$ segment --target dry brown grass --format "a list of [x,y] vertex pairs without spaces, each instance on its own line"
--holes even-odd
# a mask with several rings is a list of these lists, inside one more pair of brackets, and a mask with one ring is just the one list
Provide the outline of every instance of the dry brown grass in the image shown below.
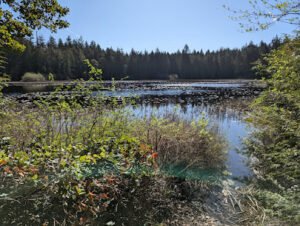
[[185,121],[179,118],[175,115],[170,115],[164,118],[151,118],[147,120],[144,120],[139,123],[138,135],[145,143],[150,144],[154,152],[157,152],[158,156],[158,162],[159,166],[178,165],[184,165],[186,169],[195,167],[200,168],[223,168],[227,149],[226,143],[224,139],[217,131],[216,127],[210,127],[205,119],[201,119],[198,121]]

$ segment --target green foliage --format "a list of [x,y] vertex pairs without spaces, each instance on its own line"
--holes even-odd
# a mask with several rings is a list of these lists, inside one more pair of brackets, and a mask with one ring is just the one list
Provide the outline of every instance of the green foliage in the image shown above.
[[[115,111],[106,110],[102,102],[102,96],[96,97],[91,96],[91,88],[100,85],[101,80],[97,81],[93,79],[90,86],[83,85],[83,81],[76,81],[66,87],[58,87],[56,91],[47,98],[36,102],[34,108],[19,105],[11,102],[11,106],[1,110],[7,113],[1,120],[0,138],[2,139],[0,145],[0,164],[1,178],[20,178],[16,190],[24,184],[34,182],[34,186],[31,186],[31,191],[40,190],[46,191],[47,195],[44,200],[51,199],[51,205],[55,205],[54,200],[58,199],[66,213],[70,211],[70,216],[76,219],[76,213],[92,217],[106,210],[110,203],[117,199],[118,188],[124,179],[121,175],[132,175],[133,169],[143,163],[147,164],[148,159],[142,157],[147,154],[144,150],[140,152],[138,139],[129,135],[132,127],[128,117],[123,112],[116,109]],[[69,98],[62,96],[62,91],[72,92],[86,98],[85,103],[73,97]],[[96,69],[89,65],[90,70],[94,76],[99,74]],[[146,165],[140,175],[148,172],[147,168],[152,167],[150,162],[150,166]],[[16,110],[20,107],[22,108],[21,113]],[[53,101],[53,97],[60,98]],[[89,108],[84,107],[88,103]],[[134,177],[139,177],[136,173]]]
[[[78,223],[80,218],[89,219],[100,217],[102,213],[122,202],[124,197],[139,187],[142,180],[156,175],[164,163],[186,163],[187,167],[198,166],[203,168],[223,166],[224,147],[218,136],[208,129],[207,123],[204,119],[197,122],[183,122],[175,119],[175,115],[165,119],[161,119],[153,117],[149,119],[137,119],[124,109],[124,102],[117,101],[113,98],[109,99],[101,94],[95,96],[93,90],[108,89],[103,84],[101,77],[102,71],[95,68],[89,61],[85,61],[87,68],[87,73],[92,77],[88,82],[77,80],[60,86],[46,97],[40,99],[28,105],[9,101],[1,111],[3,115],[0,119],[0,178],[2,185],[0,190],[6,201],[1,204],[0,219],[9,225],[12,221],[10,217],[2,209],[12,210],[20,205],[13,202],[15,198],[21,203],[32,203],[31,207],[21,214],[14,216],[14,220],[30,224],[40,222],[40,218],[44,220],[56,218],[61,221],[65,220],[69,223]],[[34,212],[38,213],[33,221],[29,216],[33,216]],[[52,211],[45,210],[45,203]]]
[[26,72],[28,73],[25,73],[22,77],[21,81],[24,82],[41,82],[46,80],[44,76],[42,74],[38,73]]
[[88,73],[89,75],[94,77],[96,79],[100,77],[98,76],[101,76],[103,72],[102,69],[99,69],[93,66],[87,58],[85,61],[84,59],[84,63],[88,66],[89,70]]
[[[2,90],[7,86],[7,82],[10,81],[10,77],[6,74],[2,74],[1,76],[0,74],[0,109],[3,109],[6,104],[6,101],[4,100]],[[1,110],[0,113],[0,117],[1,117],[3,113]]]
[[54,74],[50,73],[48,75],[48,80],[50,81],[54,81],[54,76],[55,78]]
[[[110,80],[112,76],[119,80],[123,79],[127,74],[131,80],[159,79],[176,80],[177,78],[184,79],[200,79],[211,78],[215,79],[238,78],[254,78],[255,74],[251,69],[253,62],[260,58],[261,55],[268,53],[273,49],[277,48],[281,43],[280,39],[275,38],[269,43],[262,42],[258,44],[250,43],[238,49],[231,49],[225,48],[215,51],[188,51],[184,48],[181,52],[171,53],[163,52],[158,50],[154,53],[150,52],[142,52],[132,51],[128,54],[118,50],[102,48],[94,42],[87,43],[82,39],[73,39],[69,37],[64,41],[60,39],[56,40],[51,36],[46,43],[40,36],[35,44],[32,40],[22,40],[26,48],[23,54],[17,54],[13,51],[7,51],[7,66],[5,72],[12,75],[12,80],[19,81],[22,75],[29,70],[45,74],[53,73],[56,80],[69,80],[82,78],[88,80],[89,78],[86,73],[87,66],[83,64],[83,59],[90,59],[90,62],[97,68],[100,64],[103,69],[103,80]],[[21,65],[18,63],[22,61]]]
[[239,23],[242,30],[249,32],[254,31],[263,30],[267,29],[275,23],[280,22],[295,25],[297,29],[300,25],[300,5],[299,1],[291,0],[273,0],[269,1],[265,0],[249,0],[249,10],[234,10],[227,6],[223,6],[233,13],[232,19],[237,20]]
[[158,118],[153,116],[148,120],[141,120],[137,129],[139,131],[139,135],[144,143],[149,144],[158,155],[157,162],[161,168],[168,167],[185,166],[185,171],[191,168],[198,169],[204,169],[217,168],[221,169],[224,167],[224,163],[226,151],[226,147],[225,142],[222,137],[218,136],[218,132],[208,126],[208,121],[204,118],[202,118],[198,121],[185,121],[179,118],[175,111],[173,114],[163,118]]
[[260,198],[260,200],[265,192],[264,205],[275,215],[287,221],[299,223],[299,203],[300,192],[299,188],[300,180],[300,170],[299,166],[300,158],[300,129],[299,125],[300,105],[300,41],[298,37],[292,40],[286,40],[285,44],[277,50],[266,56],[264,60],[265,64],[259,63],[255,68],[260,72],[264,74],[270,74],[271,78],[267,79],[268,89],[257,99],[253,105],[253,112],[249,120],[258,130],[255,131],[247,142],[247,146],[249,154],[257,159],[254,167],[258,170],[260,179],[262,180]]
[[1,70],[2,72],[5,68],[6,63],[7,65],[7,58],[5,56],[4,52],[0,50],[0,76],[2,74]]
[[[57,0],[33,0],[29,1],[1,0],[0,17],[0,46],[10,48],[19,51],[24,51],[25,47],[18,39],[31,35],[33,30],[38,29],[44,27],[54,32],[58,29],[67,27],[68,23],[64,20],[62,18],[67,15],[69,9],[60,5]],[[4,7],[2,9],[2,3]]]

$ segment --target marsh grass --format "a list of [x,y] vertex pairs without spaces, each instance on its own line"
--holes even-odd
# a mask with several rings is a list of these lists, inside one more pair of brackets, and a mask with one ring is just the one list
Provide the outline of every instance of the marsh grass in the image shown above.
[[190,168],[207,169],[222,169],[226,155],[226,143],[223,137],[217,131],[216,127],[211,127],[206,119],[203,117],[198,120],[185,120],[180,118],[179,114],[176,112],[160,117],[151,116],[148,118],[144,118],[138,123],[139,127],[138,126],[139,135],[143,141],[151,146],[153,150],[158,153],[157,161],[158,165],[163,168],[167,166],[184,166],[183,172],[184,171]]
[[[163,118],[155,117],[140,119],[134,117],[124,107],[126,103],[113,97],[107,105],[106,97],[93,95],[93,90],[103,87],[103,81],[96,76],[101,74],[101,70],[96,69],[86,62],[89,67],[92,85],[88,86],[81,80],[59,87],[46,98],[40,98],[32,103],[21,104],[9,99],[1,110],[0,125],[0,177],[1,181],[0,194],[0,215],[3,225],[42,224],[79,224],[84,225],[94,219],[99,219],[104,214],[116,209],[134,199],[143,207],[143,196],[147,196],[149,206],[155,198],[156,192],[147,189],[147,181],[159,185],[159,181],[165,177],[161,172],[165,165],[185,165],[184,171],[196,167],[203,169],[224,169],[225,152],[224,140],[208,126],[208,122],[204,118],[197,121],[184,121],[174,114]],[[172,184],[177,181],[176,176],[159,190],[159,198],[163,204],[169,200]],[[83,97],[79,99],[71,95],[64,96],[62,90],[73,91]],[[140,197],[131,197],[135,194]]]

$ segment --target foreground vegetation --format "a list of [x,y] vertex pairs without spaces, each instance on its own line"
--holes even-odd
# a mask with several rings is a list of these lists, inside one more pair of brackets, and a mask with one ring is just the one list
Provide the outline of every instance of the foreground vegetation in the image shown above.
[[[121,107],[125,105],[115,98],[108,102],[101,95],[97,96],[92,95],[92,90],[97,87],[86,87],[81,80],[64,88],[60,87],[46,99],[27,104],[19,104],[7,98],[1,98],[0,135],[0,178],[1,182],[0,217],[2,224],[9,224],[62,223],[76,223],[83,224],[99,219],[110,210],[124,205],[126,198],[136,190],[147,190],[145,183],[150,183],[158,184],[167,173],[163,171],[165,165],[184,165],[186,169],[193,167],[223,171],[224,167],[225,153],[225,145],[223,139],[210,129],[206,120],[202,119],[197,122],[182,121],[174,114],[164,118],[157,118],[153,117],[141,119],[134,118]],[[93,67],[87,62],[94,86],[102,87],[102,81],[95,78],[102,72]],[[63,95],[63,91],[73,92],[79,94],[80,98],[76,95],[67,97]],[[169,190],[161,190],[160,194],[167,194]],[[155,179],[157,174],[161,175],[159,181]],[[152,197],[151,193],[146,195]]]
[[292,40],[287,39],[285,44],[281,47],[265,57],[263,62],[259,63],[256,68],[259,72],[265,76],[270,76],[266,80],[268,83],[268,89],[257,99],[253,105],[253,110],[249,122],[257,128],[250,138],[247,143],[247,151],[254,160],[253,166],[257,173],[257,180],[255,184],[257,190],[256,195],[261,204],[265,207],[267,213],[272,216],[276,217],[291,225],[295,225],[300,223],[300,190],[299,186],[300,182],[300,170],[299,166],[300,158],[300,129],[299,125],[300,113],[300,39],[298,37]]
[[[4,1],[0,11],[0,67],[2,76],[8,61],[19,63],[20,59],[12,50],[24,51],[26,44],[28,54],[21,57],[28,67],[19,68],[16,63],[8,70],[19,80],[26,71],[54,72],[59,80],[65,76],[72,79],[74,74],[70,65],[76,66],[76,72],[82,72],[89,68],[89,73],[79,75],[86,79],[92,77],[93,87],[85,87],[80,79],[65,89],[61,87],[51,94],[49,99],[38,100],[27,105],[17,103],[13,100],[0,95],[0,215],[1,225],[66,224],[92,224],[100,220],[107,225],[122,224],[122,219],[117,223],[112,221],[118,212],[136,210],[139,215],[135,223],[149,223],[186,224],[186,218],[180,221],[172,219],[170,205],[177,206],[171,210],[182,216],[191,213],[196,216],[195,207],[204,208],[203,204],[182,210],[180,199],[189,201],[194,188],[206,192],[207,196],[214,195],[213,200],[224,198],[224,206],[213,205],[220,215],[227,217],[229,224],[265,224],[266,216],[272,217],[275,225],[298,225],[300,221],[299,208],[300,198],[299,142],[300,76],[299,36],[291,40],[287,39],[281,47],[265,57],[257,66],[260,75],[266,75],[269,88],[255,101],[249,121],[256,129],[246,143],[246,149],[252,161],[257,176],[250,186],[238,191],[226,190],[229,184],[223,183],[223,191],[216,194],[214,189],[204,182],[187,181],[183,178],[168,176],[165,170],[170,166],[185,166],[178,174],[189,168],[194,167],[221,171],[224,167],[224,142],[203,118],[198,122],[181,121],[174,114],[164,118],[135,119],[122,109],[125,103],[115,99],[108,101],[100,96],[94,96],[91,89],[102,87],[102,81],[96,78],[102,73],[88,62],[86,68],[81,62],[86,57],[90,57],[94,65],[104,64],[107,73],[141,75],[145,78],[152,73],[155,79],[172,74],[172,79],[184,76],[197,77],[200,69],[201,76],[222,77],[243,75],[250,69],[249,62],[257,59],[258,54],[270,51],[269,47],[262,43],[258,50],[251,44],[240,52],[225,50],[214,53],[190,52],[187,45],[182,52],[171,55],[158,52],[141,54],[133,51],[130,56],[110,49],[103,51],[94,43],[84,45],[80,40],[55,43],[52,38],[46,46],[40,37],[35,47],[31,42],[22,43],[23,38],[31,36],[33,30],[45,27],[52,31],[69,26],[63,19],[69,10],[55,0],[47,1],[36,0],[29,6],[26,1]],[[249,1],[253,11],[232,11],[241,19],[246,19],[246,24],[241,23],[241,27],[248,31],[264,29],[279,21],[299,26],[299,1]],[[24,77],[24,81],[44,79],[32,74]],[[4,87],[6,78],[0,78],[0,90]],[[78,94],[67,97],[61,92],[71,92]],[[33,60],[29,57],[33,52],[39,57]],[[60,64],[65,59],[70,61],[59,67],[55,62]],[[149,69],[149,65],[156,65],[154,72]],[[76,53],[75,48],[84,49],[86,56],[80,50]],[[5,58],[3,49],[11,53]],[[141,70],[141,61],[147,62]],[[51,53],[43,55],[45,48]],[[40,62],[41,56],[49,59]],[[192,202],[186,202],[184,206],[190,206]],[[146,213],[139,210],[154,210]],[[194,222],[203,222],[197,218]],[[29,62],[37,62],[36,66]],[[71,59],[76,54],[76,60]],[[62,55],[61,48],[66,55]],[[241,58],[244,63],[240,65]]]

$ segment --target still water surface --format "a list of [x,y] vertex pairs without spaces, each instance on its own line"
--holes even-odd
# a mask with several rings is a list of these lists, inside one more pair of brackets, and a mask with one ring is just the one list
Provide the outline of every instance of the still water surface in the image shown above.
[[228,151],[226,163],[227,169],[230,173],[232,178],[240,178],[249,177],[253,174],[247,165],[247,157],[241,153],[242,147],[242,141],[250,131],[244,120],[244,116],[241,110],[237,109],[229,102],[225,103],[203,104],[197,105],[186,103],[188,104],[181,105],[173,103],[161,104],[144,104],[126,107],[137,117],[149,117],[153,115],[160,117],[176,112],[182,119],[189,120],[197,120],[204,116],[210,123],[210,125],[218,125],[218,132],[224,136],[228,143]]
[[[228,140],[229,147],[226,165],[228,170],[233,178],[239,178],[248,177],[252,175],[251,171],[247,165],[247,158],[237,150],[242,150],[242,139],[246,137],[250,130],[245,123],[241,108],[236,108],[235,105],[237,100],[230,100],[225,103],[197,104],[187,103],[179,105],[172,99],[183,94],[191,95],[199,93],[204,92],[211,88],[214,89],[231,88],[238,89],[247,86],[247,82],[235,82],[237,81],[229,82],[224,81],[206,82],[152,82],[128,81],[124,83],[124,87],[115,91],[101,91],[105,96],[122,97],[139,97],[148,96],[152,98],[158,98],[163,97],[171,100],[167,103],[149,104],[142,104],[135,106],[128,106],[127,108],[132,110],[135,116],[140,117],[148,117],[152,114],[154,114],[161,117],[167,114],[177,111],[180,117],[187,120],[197,120],[204,115],[212,125],[217,125],[221,134]],[[18,95],[19,93],[15,91],[9,95]],[[99,90],[94,93],[97,94]],[[244,101],[242,98],[240,102]]]

